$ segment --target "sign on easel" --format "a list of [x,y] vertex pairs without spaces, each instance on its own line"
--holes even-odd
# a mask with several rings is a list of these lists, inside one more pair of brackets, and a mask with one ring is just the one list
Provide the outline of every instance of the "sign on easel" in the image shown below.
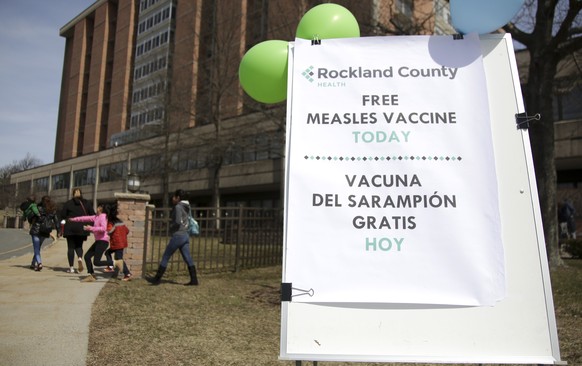
[[298,38],[290,49],[283,289],[281,359],[407,362],[518,362],[554,363],[560,360],[545,252],[527,133],[516,129],[515,114],[523,110],[510,36],[483,37],[469,35],[460,40],[449,36],[374,37],[325,40],[316,45]]

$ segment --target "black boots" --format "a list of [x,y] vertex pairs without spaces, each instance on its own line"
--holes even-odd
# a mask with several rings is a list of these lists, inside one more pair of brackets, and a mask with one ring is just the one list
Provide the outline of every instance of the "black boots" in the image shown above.
[[189,266],[188,268],[190,276],[190,282],[184,285],[189,286],[195,286],[199,285],[196,272],[196,268],[193,264],[193,266]]
[[161,279],[164,274],[166,270],[166,267],[160,266],[159,266],[157,271],[155,277],[151,278],[147,278],[147,281],[154,285],[158,285],[160,283]]
[[[145,279],[153,285],[156,285],[160,284],[162,276],[163,276],[166,270],[166,267],[160,266],[159,266],[155,276]],[[196,271],[196,267],[194,266],[189,266],[188,268],[190,276],[190,282],[184,285],[189,286],[197,286],[199,283],[197,277]]]

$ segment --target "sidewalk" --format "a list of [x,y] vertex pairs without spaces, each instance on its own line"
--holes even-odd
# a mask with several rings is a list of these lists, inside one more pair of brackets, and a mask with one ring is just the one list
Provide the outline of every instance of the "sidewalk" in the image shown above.
[[[44,268],[39,273],[29,269],[33,250],[28,254],[18,257],[0,261],[0,358],[2,364],[15,366],[44,365],[62,365],[80,366],[85,365],[88,347],[89,327],[92,305],[109,276],[105,277],[97,270],[97,282],[81,284],[80,279],[87,275],[86,270],[80,274],[70,274],[65,272],[68,267],[66,256],[67,248],[66,240],[62,238],[53,243],[46,244],[41,253]],[[91,237],[84,246],[85,251],[92,242]]]

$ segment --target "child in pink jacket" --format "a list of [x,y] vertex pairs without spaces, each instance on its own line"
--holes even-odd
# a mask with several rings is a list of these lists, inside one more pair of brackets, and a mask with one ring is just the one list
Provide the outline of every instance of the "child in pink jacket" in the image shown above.
[[[108,262],[101,259],[109,244],[110,239],[107,230],[108,213],[109,209],[108,207],[101,204],[97,206],[96,215],[92,216],[82,216],[71,218],[68,221],[77,222],[92,222],[94,225],[85,225],[84,230],[92,232],[94,236],[95,241],[85,254],[84,258],[89,275],[82,280],[82,282],[92,282],[96,281],[93,265],[98,266],[106,266]],[[93,264],[91,260],[93,257]]]

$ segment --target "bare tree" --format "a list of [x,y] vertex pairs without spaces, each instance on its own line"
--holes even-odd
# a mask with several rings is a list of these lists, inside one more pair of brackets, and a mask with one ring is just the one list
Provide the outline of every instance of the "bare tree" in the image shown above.
[[[220,177],[225,158],[232,150],[242,149],[251,141],[248,137],[263,132],[259,129],[247,129],[238,133],[223,133],[222,125],[224,120],[236,115],[258,112],[275,125],[280,132],[281,157],[284,157],[285,104],[265,105],[254,101],[248,97],[241,98],[242,92],[238,84],[238,65],[243,54],[254,45],[268,39],[293,40],[300,20],[305,13],[315,6],[326,3],[326,1],[303,0],[295,2],[272,2],[259,0],[248,3],[245,16],[241,12],[241,8],[220,6],[220,1],[208,1],[204,25],[196,30],[200,35],[199,74],[196,104],[196,108],[190,108],[191,116],[198,124],[210,124],[214,126],[214,133],[204,144],[212,147],[207,156],[213,207],[220,207]],[[338,3],[352,11],[362,26],[362,35],[391,34],[428,34],[434,26],[434,14],[431,0],[416,0],[417,8],[408,9],[414,14],[412,20],[408,20],[395,8],[396,0],[385,0],[371,4],[367,2],[345,0]],[[287,14],[285,17],[273,17],[272,14]]]
[[14,161],[13,164],[14,169],[17,169],[12,173],[17,172],[24,171],[42,165],[43,163],[40,159],[29,153],[27,153],[25,157],[22,159],[18,161]]
[[582,49],[582,20],[580,16],[582,1],[578,0],[527,0],[523,11],[516,21],[503,28],[512,34],[513,38],[525,46],[529,52],[530,60],[524,94],[526,109],[529,114],[541,113],[542,119],[532,124],[529,129],[544,230],[550,268],[554,268],[563,264],[559,253],[556,191],[557,182],[555,161],[553,97],[556,86],[556,76],[560,62],[573,53],[578,52]]
[[[224,6],[225,2],[209,1],[202,8],[203,19],[195,18],[191,23],[190,34],[196,41],[191,50],[198,55],[193,67],[187,63],[190,59],[177,55],[174,60],[183,63],[174,65],[174,83],[172,87],[171,107],[174,125],[199,128],[205,126],[212,127],[212,133],[201,133],[196,135],[196,141],[183,141],[178,145],[202,151],[205,156],[204,165],[208,172],[209,185],[211,192],[211,206],[219,209],[221,198],[221,171],[226,163],[236,162],[242,152],[253,149],[260,135],[267,135],[262,125],[247,125],[243,128],[225,128],[226,122],[233,118],[256,113],[260,114],[277,127],[281,137],[280,146],[284,146],[284,134],[285,114],[284,103],[267,106],[256,102],[245,96],[238,84],[238,69],[241,59],[246,51],[258,43],[270,39],[292,39],[302,10],[306,6],[301,2],[274,2],[260,1],[245,3],[231,1],[229,6]],[[175,77],[183,74],[180,69],[195,69],[192,78]],[[271,16],[272,12],[290,15],[276,19],[283,22],[274,23]]]
[[[22,159],[17,161],[16,160],[9,164],[0,168],[0,207],[14,207],[19,197],[15,197],[16,187],[12,184],[10,184],[10,179],[12,174],[27,170],[42,165],[42,161],[29,153]],[[26,192],[23,194],[27,195],[31,192]]]

